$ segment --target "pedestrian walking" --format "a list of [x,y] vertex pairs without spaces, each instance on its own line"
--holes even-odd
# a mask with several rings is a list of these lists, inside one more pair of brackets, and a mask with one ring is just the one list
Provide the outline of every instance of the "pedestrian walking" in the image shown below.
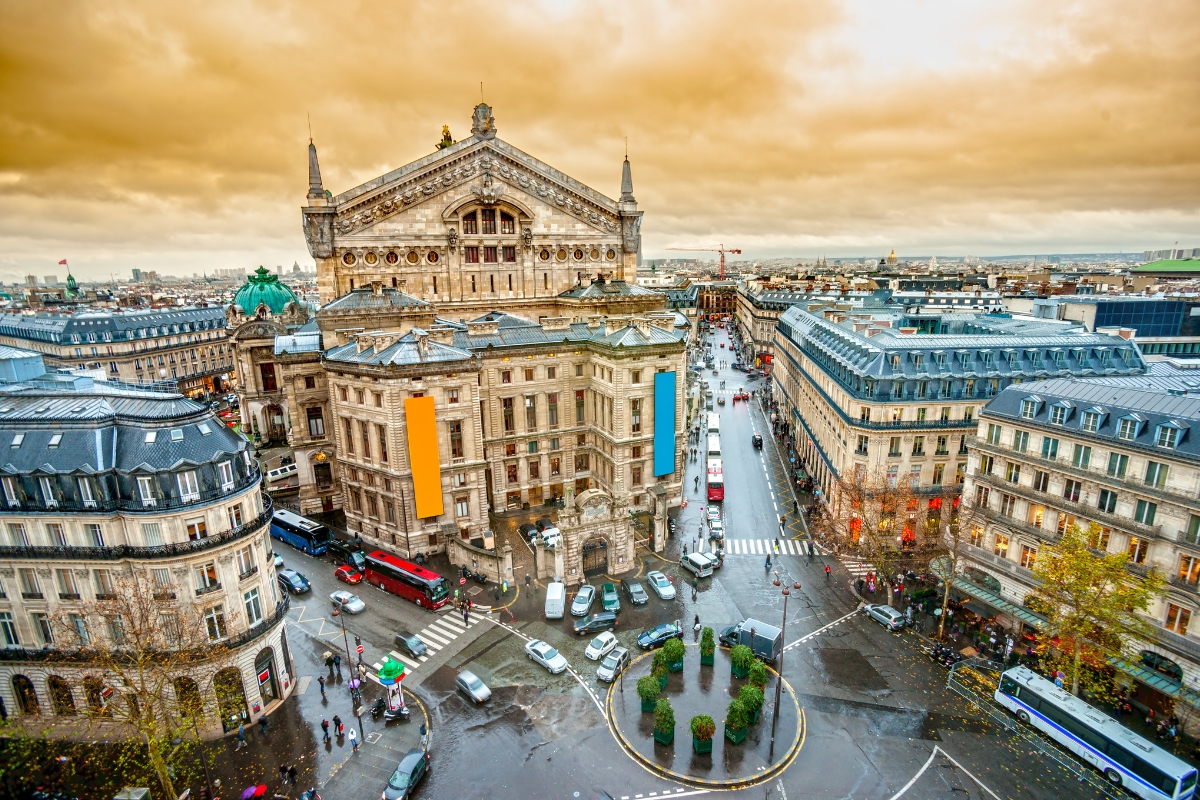
[[319,676],[318,681],[320,689],[320,693],[324,699],[326,696],[326,682],[324,676]]
[[340,716],[335,714],[332,719],[333,724],[334,726],[335,734],[339,736],[343,735],[344,726]]
[[338,654],[333,656],[333,663],[337,673],[340,678],[341,675],[341,661],[340,654]]
[[831,574],[831,569],[829,565],[825,565],[824,570],[826,578],[829,579]]
[[325,719],[322,719],[320,724],[323,734],[323,740],[327,745],[330,741],[329,729],[330,725],[329,721]]
[[294,765],[289,765],[287,769],[287,775],[288,781],[293,787],[297,783],[296,779],[297,775],[297,771]]
[[423,722],[420,728],[420,746],[422,750],[426,750],[428,741],[428,736],[426,726]]
[[238,750],[248,745],[247,744],[245,737],[244,725],[239,722],[237,737],[237,742],[235,750]]
[[464,625],[469,625],[469,612],[468,607],[464,605],[462,609],[463,621]]
[[357,666],[359,677],[360,682],[365,681],[367,673],[367,669],[365,663],[360,661]]
[[289,769],[286,764],[281,764],[279,768],[281,784],[286,784],[288,779],[288,773]]
[[265,715],[259,718],[260,734],[265,735],[266,731],[268,730],[269,724],[267,717]]
[[356,731],[352,728],[351,728],[348,735],[349,740],[352,747],[352,751],[356,752],[358,748],[358,744]]
[[328,671],[331,676],[333,673],[333,669],[334,661],[332,653],[326,651],[324,660]]

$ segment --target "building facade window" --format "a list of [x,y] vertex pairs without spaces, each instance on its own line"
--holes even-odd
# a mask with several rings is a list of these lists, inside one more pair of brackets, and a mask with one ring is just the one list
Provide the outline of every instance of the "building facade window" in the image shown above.
[[214,642],[226,638],[227,634],[223,605],[218,605],[207,609],[204,613],[204,621],[209,639]]
[[1168,603],[1167,616],[1166,614],[1165,628],[1182,636],[1186,636],[1190,621],[1191,611],[1173,603]]
[[1007,558],[1007,554],[1009,545],[1009,536],[1001,534],[995,534],[993,551],[996,556],[1003,558]]

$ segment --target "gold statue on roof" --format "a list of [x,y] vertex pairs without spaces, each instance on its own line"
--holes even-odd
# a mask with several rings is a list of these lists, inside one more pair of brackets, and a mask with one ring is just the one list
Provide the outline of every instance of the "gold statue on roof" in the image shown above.
[[442,132],[442,140],[436,144],[436,149],[441,150],[445,149],[456,143],[452,138],[450,130],[448,125],[443,125]]

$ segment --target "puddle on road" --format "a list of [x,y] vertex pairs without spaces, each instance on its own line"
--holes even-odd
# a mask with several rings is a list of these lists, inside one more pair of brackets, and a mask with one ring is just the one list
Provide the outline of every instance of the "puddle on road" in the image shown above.
[[832,685],[864,692],[883,692],[889,689],[887,682],[861,653],[856,650],[845,648],[819,648],[810,651],[812,656],[812,665],[826,682]]

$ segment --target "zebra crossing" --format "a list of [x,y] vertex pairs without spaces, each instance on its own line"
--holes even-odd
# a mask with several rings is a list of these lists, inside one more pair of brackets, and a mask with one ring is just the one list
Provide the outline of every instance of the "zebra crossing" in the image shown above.
[[[727,538],[724,542],[726,555],[759,555],[774,554],[774,539],[735,539]],[[804,542],[790,539],[779,539],[780,554],[798,555],[807,555],[807,549]]]
[[[427,647],[427,655],[414,656],[391,650],[387,655],[403,664],[406,670],[415,670],[472,627],[480,623],[482,618],[477,611],[472,611],[465,625],[462,619],[461,611],[453,607],[448,612],[441,614],[438,618],[416,634]],[[372,669],[368,673],[368,678],[379,684],[378,673],[382,666],[382,660],[371,665]]]
[[844,556],[840,556],[839,560],[854,579],[863,578],[870,573],[876,573],[876,568],[872,563],[859,560],[852,557]]

